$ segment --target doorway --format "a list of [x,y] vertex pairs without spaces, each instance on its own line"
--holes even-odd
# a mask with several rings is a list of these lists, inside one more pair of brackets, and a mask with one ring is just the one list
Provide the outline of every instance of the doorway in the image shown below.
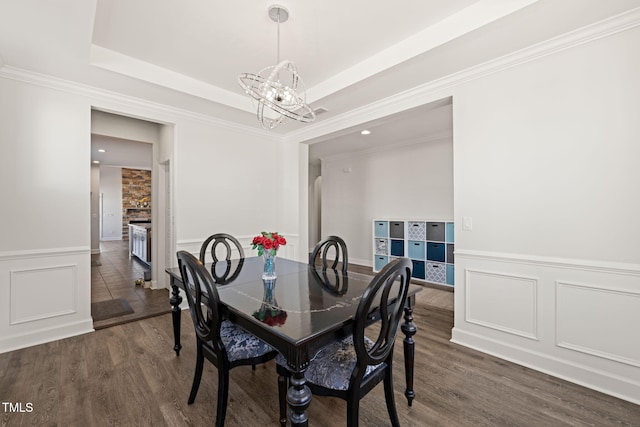
[[[91,290],[92,314],[95,329],[101,328],[170,312],[169,297],[164,270],[170,260],[164,255],[171,247],[171,239],[166,236],[167,232],[173,232],[164,225],[170,222],[164,217],[170,212],[171,200],[170,191],[171,183],[169,161],[160,162],[158,156],[161,144],[173,143],[162,138],[173,134],[172,130],[167,132],[171,126],[100,111],[92,109],[92,195],[97,194],[97,202],[92,204],[92,245]],[[141,236],[137,233],[145,230],[144,242],[148,244],[148,250],[141,254],[132,249],[131,242],[137,241],[128,234],[134,231],[136,238]]]

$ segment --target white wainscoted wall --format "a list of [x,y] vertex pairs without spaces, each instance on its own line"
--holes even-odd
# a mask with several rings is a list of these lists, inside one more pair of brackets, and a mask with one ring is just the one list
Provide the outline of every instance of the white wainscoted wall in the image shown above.
[[0,216],[0,352],[74,335],[93,330],[90,314],[90,252],[91,246],[90,223],[90,111],[85,101],[77,95],[0,77],[0,191],[3,206]]
[[[510,66],[456,87],[453,94],[456,263],[455,322],[453,341],[640,404],[640,209],[639,126],[640,104],[640,30],[637,26],[617,32],[602,31],[602,37],[576,38],[578,42],[551,49],[516,66]],[[471,229],[463,228],[464,217],[470,221]]]

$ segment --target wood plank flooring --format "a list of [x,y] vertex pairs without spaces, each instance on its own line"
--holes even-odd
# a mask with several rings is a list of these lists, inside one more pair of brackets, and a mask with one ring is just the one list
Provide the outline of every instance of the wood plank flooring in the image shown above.
[[[0,402],[32,403],[33,411],[29,413],[10,413],[0,408],[0,426],[201,426],[214,424],[217,374],[210,363],[206,363],[199,393],[194,405],[187,405],[195,361],[194,334],[188,311],[182,313],[182,334],[183,350],[178,358],[172,350],[173,343],[171,315],[163,315],[112,327],[87,334],[7,353],[0,354]],[[476,351],[450,343],[454,312],[431,306],[432,292],[420,292],[414,315],[417,328],[415,389],[417,396],[412,407],[408,407],[404,395],[404,376],[401,341],[396,347],[394,374],[397,407],[402,426],[640,426],[640,406],[605,395]],[[240,367],[231,371],[227,426],[278,426],[277,384],[274,363],[270,362],[252,371],[250,367]],[[308,412],[311,426],[345,426],[346,405],[338,399],[314,396]],[[361,426],[371,427],[389,425],[382,386],[378,386],[363,399],[360,411]]]

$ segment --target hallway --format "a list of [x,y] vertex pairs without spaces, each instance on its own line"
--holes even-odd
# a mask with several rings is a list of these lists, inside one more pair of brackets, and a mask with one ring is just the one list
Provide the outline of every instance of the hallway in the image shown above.
[[121,298],[126,300],[134,311],[133,313],[94,322],[94,328],[98,329],[171,312],[169,301],[170,292],[166,289],[152,290],[135,284],[135,280],[144,276],[144,271],[149,268],[135,258],[130,258],[128,254],[128,241],[100,241],[101,254],[91,256],[92,263],[91,272],[91,303]]

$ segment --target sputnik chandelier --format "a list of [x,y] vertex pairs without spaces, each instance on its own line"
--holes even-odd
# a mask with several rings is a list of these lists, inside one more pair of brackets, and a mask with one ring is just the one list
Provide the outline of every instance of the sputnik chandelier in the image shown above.
[[[271,20],[278,23],[277,40],[277,65],[264,68],[256,74],[248,73],[239,73],[238,82],[247,94],[257,101],[257,116],[264,129],[272,129],[282,123],[287,118],[303,122],[312,122],[315,118],[315,114],[306,102],[306,97],[304,93],[304,84],[295,66],[291,61],[285,60],[280,61],[280,23],[288,21],[289,11],[281,5],[274,5],[269,7],[268,13]],[[273,114],[265,113],[265,106],[276,113],[275,119]]]

